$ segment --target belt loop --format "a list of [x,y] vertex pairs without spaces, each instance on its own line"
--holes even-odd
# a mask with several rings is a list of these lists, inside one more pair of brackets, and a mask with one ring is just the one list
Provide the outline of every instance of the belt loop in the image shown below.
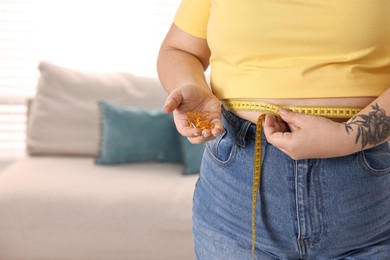
[[246,138],[248,130],[252,123],[249,121],[244,121],[240,128],[240,129],[237,134],[237,145],[241,147],[245,147],[246,145]]

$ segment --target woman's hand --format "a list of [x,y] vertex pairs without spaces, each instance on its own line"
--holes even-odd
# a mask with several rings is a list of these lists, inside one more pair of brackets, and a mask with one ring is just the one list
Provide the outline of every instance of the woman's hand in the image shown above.
[[329,119],[323,117],[306,115],[289,111],[284,109],[280,109],[280,117],[283,121],[272,115],[266,115],[264,125],[264,131],[267,141],[281,150],[295,160],[313,158],[327,158],[341,156],[349,154],[353,152],[351,148],[355,146],[347,136],[344,124],[335,122]]
[[[180,134],[187,137],[192,144],[199,144],[214,138],[224,130],[221,121],[221,105],[219,99],[213,95],[209,88],[192,85],[187,85],[175,89],[169,94],[165,102],[164,111],[168,113],[173,112],[174,120],[177,129]],[[203,130],[189,126],[187,119],[187,112],[204,112],[209,110],[210,114],[207,119],[214,125],[214,129],[205,129]]]

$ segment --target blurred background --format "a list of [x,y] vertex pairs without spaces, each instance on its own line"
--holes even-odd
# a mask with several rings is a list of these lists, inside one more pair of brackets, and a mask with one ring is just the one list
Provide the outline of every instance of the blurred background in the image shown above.
[[180,0],[144,0],[140,1],[128,0],[0,0],[0,170],[13,161],[25,155],[26,107],[26,101],[35,94],[38,77],[38,65],[40,61],[48,61],[59,65],[84,71],[103,72],[128,72],[142,76],[157,76],[156,67],[156,61],[159,47],[172,21]]

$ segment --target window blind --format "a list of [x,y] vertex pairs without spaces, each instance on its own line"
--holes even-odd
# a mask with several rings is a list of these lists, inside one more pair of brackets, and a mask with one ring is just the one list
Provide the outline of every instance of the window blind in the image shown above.
[[144,76],[157,76],[156,69],[156,61],[159,47],[172,21],[180,0],[145,0],[141,1],[119,0],[0,0],[0,160],[6,158],[16,158],[25,154],[26,110],[26,103],[27,99],[34,96],[39,75],[37,68],[40,61],[47,61],[70,68],[96,72],[125,71]]

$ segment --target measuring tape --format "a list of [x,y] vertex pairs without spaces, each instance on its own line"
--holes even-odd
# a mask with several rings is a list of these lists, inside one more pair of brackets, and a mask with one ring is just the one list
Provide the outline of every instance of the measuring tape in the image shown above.
[[282,108],[292,111],[309,115],[320,116],[330,118],[349,118],[361,111],[361,108],[353,107],[322,106],[296,106],[282,105],[280,106],[264,102],[248,100],[227,99],[222,101],[223,106],[230,111],[251,111],[262,112],[257,121],[256,128],[255,150],[254,155],[254,176],[252,190],[252,213],[251,217],[252,225],[252,259],[254,259],[255,244],[256,238],[256,227],[255,222],[256,212],[257,196],[260,184],[262,163],[262,123],[265,116],[267,114],[279,115],[279,109]]
[[280,106],[268,103],[249,100],[235,100],[228,99],[221,101],[226,109],[232,111],[252,111],[261,112],[269,114],[279,115],[279,108],[284,108],[291,111],[305,114],[325,117],[332,118],[349,118],[358,113],[362,109],[355,107],[348,107],[326,106],[298,106],[280,105]]

